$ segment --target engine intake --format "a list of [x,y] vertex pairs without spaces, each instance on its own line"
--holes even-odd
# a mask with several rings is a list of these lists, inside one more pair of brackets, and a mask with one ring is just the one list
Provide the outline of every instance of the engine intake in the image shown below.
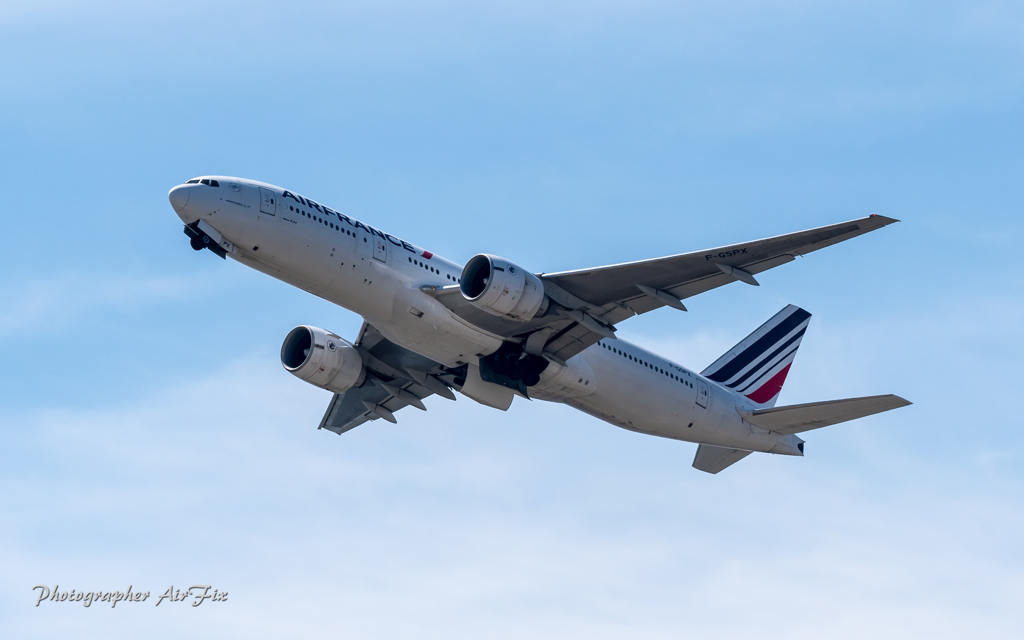
[[297,377],[309,383],[336,393],[342,393],[353,387],[360,385],[365,379],[365,371],[361,356],[354,346],[337,335],[312,326],[300,326],[295,328],[286,336],[281,349],[281,361],[285,369]]
[[496,316],[509,318],[516,321],[525,322],[546,312],[549,304],[540,278],[515,264],[497,256],[486,254],[478,254],[469,260],[462,273],[460,288],[464,297],[477,308]]

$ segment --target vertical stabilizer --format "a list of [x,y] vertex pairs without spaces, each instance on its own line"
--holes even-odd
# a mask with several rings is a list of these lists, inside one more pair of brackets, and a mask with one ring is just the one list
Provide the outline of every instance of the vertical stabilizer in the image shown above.
[[795,305],[789,305],[700,373],[711,380],[717,382],[761,407],[774,407],[812,315]]

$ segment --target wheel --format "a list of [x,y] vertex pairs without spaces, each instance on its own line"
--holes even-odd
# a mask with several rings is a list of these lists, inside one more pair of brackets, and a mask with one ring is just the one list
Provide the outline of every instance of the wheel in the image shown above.
[[199,251],[205,247],[201,238],[197,236],[191,238],[190,243],[191,246],[194,250]]

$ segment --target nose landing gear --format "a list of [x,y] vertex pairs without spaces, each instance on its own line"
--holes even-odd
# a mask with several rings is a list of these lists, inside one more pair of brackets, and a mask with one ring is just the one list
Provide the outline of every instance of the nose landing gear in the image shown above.
[[190,245],[194,250],[199,251],[207,247],[210,241],[209,237],[204,234],[202,236],[198,235],[192,237],[190,241]]
[[215,242],[209,235],[199,228],[199,220],[193,223],[184,227],[184,233],[190,237],[190,245],[193,250],[200,251],[204,249],[208,249],[223,259],[226,259],[226,251]]

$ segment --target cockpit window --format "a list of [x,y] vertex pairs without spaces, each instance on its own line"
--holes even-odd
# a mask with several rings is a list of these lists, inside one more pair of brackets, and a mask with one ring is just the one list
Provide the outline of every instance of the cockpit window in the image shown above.
[[219,188],[219,182],[216,180],[212,180],[211,178],[210,182],[210,186],[217,187]]
[[216,180],[207,179],[203,179],[198,181],[204,185],[216,187],[219,187],[219,182]]
[[200,180],[198,179],[190,179],[192,180],[188,180],[185,184],[196,184],[200,182]]

